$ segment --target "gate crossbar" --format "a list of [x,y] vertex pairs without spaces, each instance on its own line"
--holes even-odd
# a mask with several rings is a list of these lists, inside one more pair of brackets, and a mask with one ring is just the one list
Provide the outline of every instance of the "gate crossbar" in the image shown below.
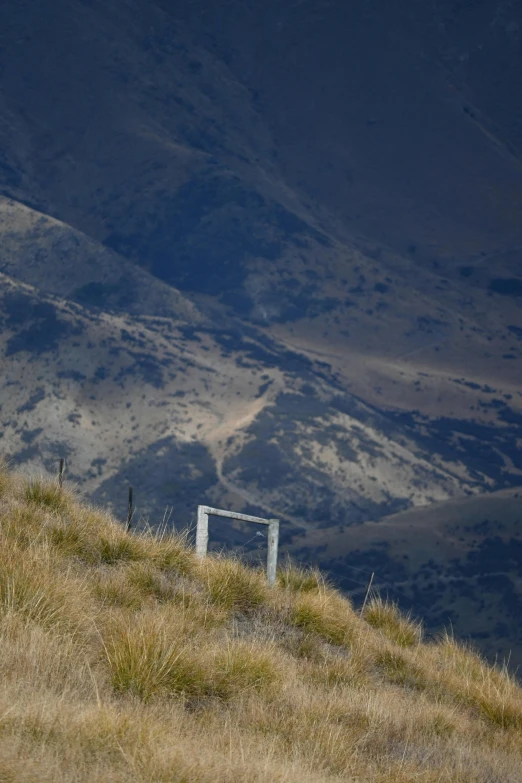
[[207,554],[209,533],[208,535],[209,516],[217,516],[252,523],[268,526],[267,580],[270,586],[275,585],[278,553],[279,525],[279,519],[266,519],[236,512],[223,510],[205,506],[198,506],[197,526],[196,537],[196,553],[198,557],[203,557]]

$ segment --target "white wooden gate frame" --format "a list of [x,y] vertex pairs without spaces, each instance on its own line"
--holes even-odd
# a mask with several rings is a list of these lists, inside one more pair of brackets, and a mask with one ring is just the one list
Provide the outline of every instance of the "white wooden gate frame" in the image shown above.
[[270,586],[274,586],[276,582],[276,576],[278,553],[279,527],[279,519],[265,519],[236,512],[223,510],[205,506],[198,506],[196,540],[196,553],[198,557],[203,558],[207,555],[209,533],[208,535],[209,515],[217,516],[268,526],[267,580]]

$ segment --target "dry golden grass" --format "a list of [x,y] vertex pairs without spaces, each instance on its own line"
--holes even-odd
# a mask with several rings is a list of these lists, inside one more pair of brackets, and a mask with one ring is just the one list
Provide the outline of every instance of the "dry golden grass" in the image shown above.
[[0,469],[0,782],[122,783],[129,780],[147,783],[284,783],[520,783],[522,763],[522,690],[505,670],[490,667],[473,652],[449,637],[423,642],[419,625],[390,605],[374,598],[360,618],[349,602],[323,581],[320,574],[286,565],[279,574],[276,588],[269,590],[261,572],[222,556],[198,561],[182,537],[127,533],[106,514],[79,503],[71,492],[41,481],[29,481]]
[[412,622],[410,618],[402,616],[397,607],[392,603],[388,601],[384,601],[379,597],[374,597],[365,608],[363,616],[367,623],[373,627],[380,629],[382,633],[398,645],[404,647],[409,647],[419,643],[422,637],[422,631],[420,625]]

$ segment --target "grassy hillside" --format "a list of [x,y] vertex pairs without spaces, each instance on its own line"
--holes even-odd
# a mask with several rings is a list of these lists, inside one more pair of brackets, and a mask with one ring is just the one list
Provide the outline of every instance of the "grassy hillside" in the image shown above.
[[199,561],[179,537],[128,534],[105,513],[77,502],[69,490],[2,471],[0,475],[0,781],[130,781],[316,783],[330,781],[493,783],[519,780],[522,718],[522,691],[506,672],[491,668],[450,638],[423,642],[420,626],[375,598],[362,617],[315,573],[288,567],[280,571],[278,587],[269,591],[262,574],[221,556]]

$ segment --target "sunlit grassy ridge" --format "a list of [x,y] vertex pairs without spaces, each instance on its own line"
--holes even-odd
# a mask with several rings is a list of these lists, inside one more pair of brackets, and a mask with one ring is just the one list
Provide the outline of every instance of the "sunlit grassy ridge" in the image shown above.
[[52,781],[143,781],[149,783],[324,783],[343,780],[376,783],[501,783],[522,780],[522,691],[507,672],[487,666],[478,656],[449,638],[423,642],[420,626],[380,599],[369,603],[361,619],[348,600],[324,583],[319,574],[287,566],[280,572],[278,586],[270,591],[262,573],[220,556],[199,561],[181,537],[128,534],[106,514],[78,502],[67,490],[0,471],[0,782]]

